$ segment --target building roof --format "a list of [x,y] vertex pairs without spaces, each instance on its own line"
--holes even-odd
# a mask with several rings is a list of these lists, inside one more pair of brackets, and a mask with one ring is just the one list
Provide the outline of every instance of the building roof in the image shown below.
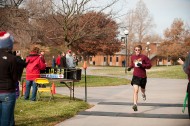
[[126,55],[126,49],[121,49],[120,51],[115,53],[115,55]]
[[157,54],[155,53],[150,55],[150,60],[157,56]]

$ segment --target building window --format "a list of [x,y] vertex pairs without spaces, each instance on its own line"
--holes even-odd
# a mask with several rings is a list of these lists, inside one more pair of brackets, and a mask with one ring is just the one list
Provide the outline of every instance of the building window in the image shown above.
[[106,57],[104,57],[104,62],[106,62]]
[[162,62],[162,58],[159,58],[159,62]]
[[90,61],[92,61],[92,57],[90,57]]
[[119,62],[119,57],[116,57],[116,62]]
[[112,62],[112,57],[110,57],[110,62]]

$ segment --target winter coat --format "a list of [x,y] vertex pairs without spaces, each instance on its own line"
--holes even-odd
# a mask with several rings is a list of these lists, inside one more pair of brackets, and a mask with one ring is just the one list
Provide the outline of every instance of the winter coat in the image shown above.
[[4,49],[0,49],[0,93],[4,93],[15,92],[15,84],[18,80],[17,69],[16,58],[13,54],[9,53]]
[[74,59],[72,55],[66,54],[66,62],[67,68],[75,68],[76,66],[74,64]]
[[46,65],[44,59],[39,55],[35,53],[31,52],[29,56],[27,56],[26,61],[27,64],[26,69],[26,80],[30,80],[31,81],[35,80],[35,79],[40,77],[40,70],[44,70],[46,67]]
[[61,59],[60,67],[62,67],[66,68],[67,67],[66,64],[66,56],[62,56]]
[[187,57],[186,58],[186,59],[184,63],[183,68],[184,72],[188,75],[189,83],[190,81],[190,52],[189,52]]
[[61,62],[61,56],[58,56],[56,59],[56,65],[60,66]]
[[23,70],[26,66],[27,65],[25,61],[26,60],[21,59],[21,57],[20,56],[16,56],[17,66],[18,72],[17,70],[18,76],[18,80],[21,81],[21,77],[22,77]]

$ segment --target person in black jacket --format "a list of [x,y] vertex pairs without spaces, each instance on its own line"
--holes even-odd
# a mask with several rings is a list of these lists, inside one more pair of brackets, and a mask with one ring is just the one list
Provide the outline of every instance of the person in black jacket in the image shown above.
[[14,126],[14,111],[16,99],[15,87],[15,83],[18,81],[17,70],[17,66],[16,57],[11,53],[9,52],[12,52],[13,44],[13,37],[8,32],[0,31],[0,126]]
[[66,68],[66,56],[64,52],[62,52],[60,64],[60,67]]
[[27,64],[28,63],[24,62],[26,61],[21,58],[21,54],[20,51],[13,51],[13,53],[16,57],[17,65],[17,67],[18,80],[16,83],[16,98],[20,97],[19,96],[19,84],[21,80],[23,71]]

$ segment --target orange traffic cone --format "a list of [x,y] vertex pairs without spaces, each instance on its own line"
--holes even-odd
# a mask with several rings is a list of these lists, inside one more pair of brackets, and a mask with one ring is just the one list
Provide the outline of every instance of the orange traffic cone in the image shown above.
[[26,84],[27,83],[23,82],[22,92],[23,94],[21,95],[25,95],[26,89]]
[[53,82],[52,87],[52,94],[56,94],[55,88],[55,84]]

